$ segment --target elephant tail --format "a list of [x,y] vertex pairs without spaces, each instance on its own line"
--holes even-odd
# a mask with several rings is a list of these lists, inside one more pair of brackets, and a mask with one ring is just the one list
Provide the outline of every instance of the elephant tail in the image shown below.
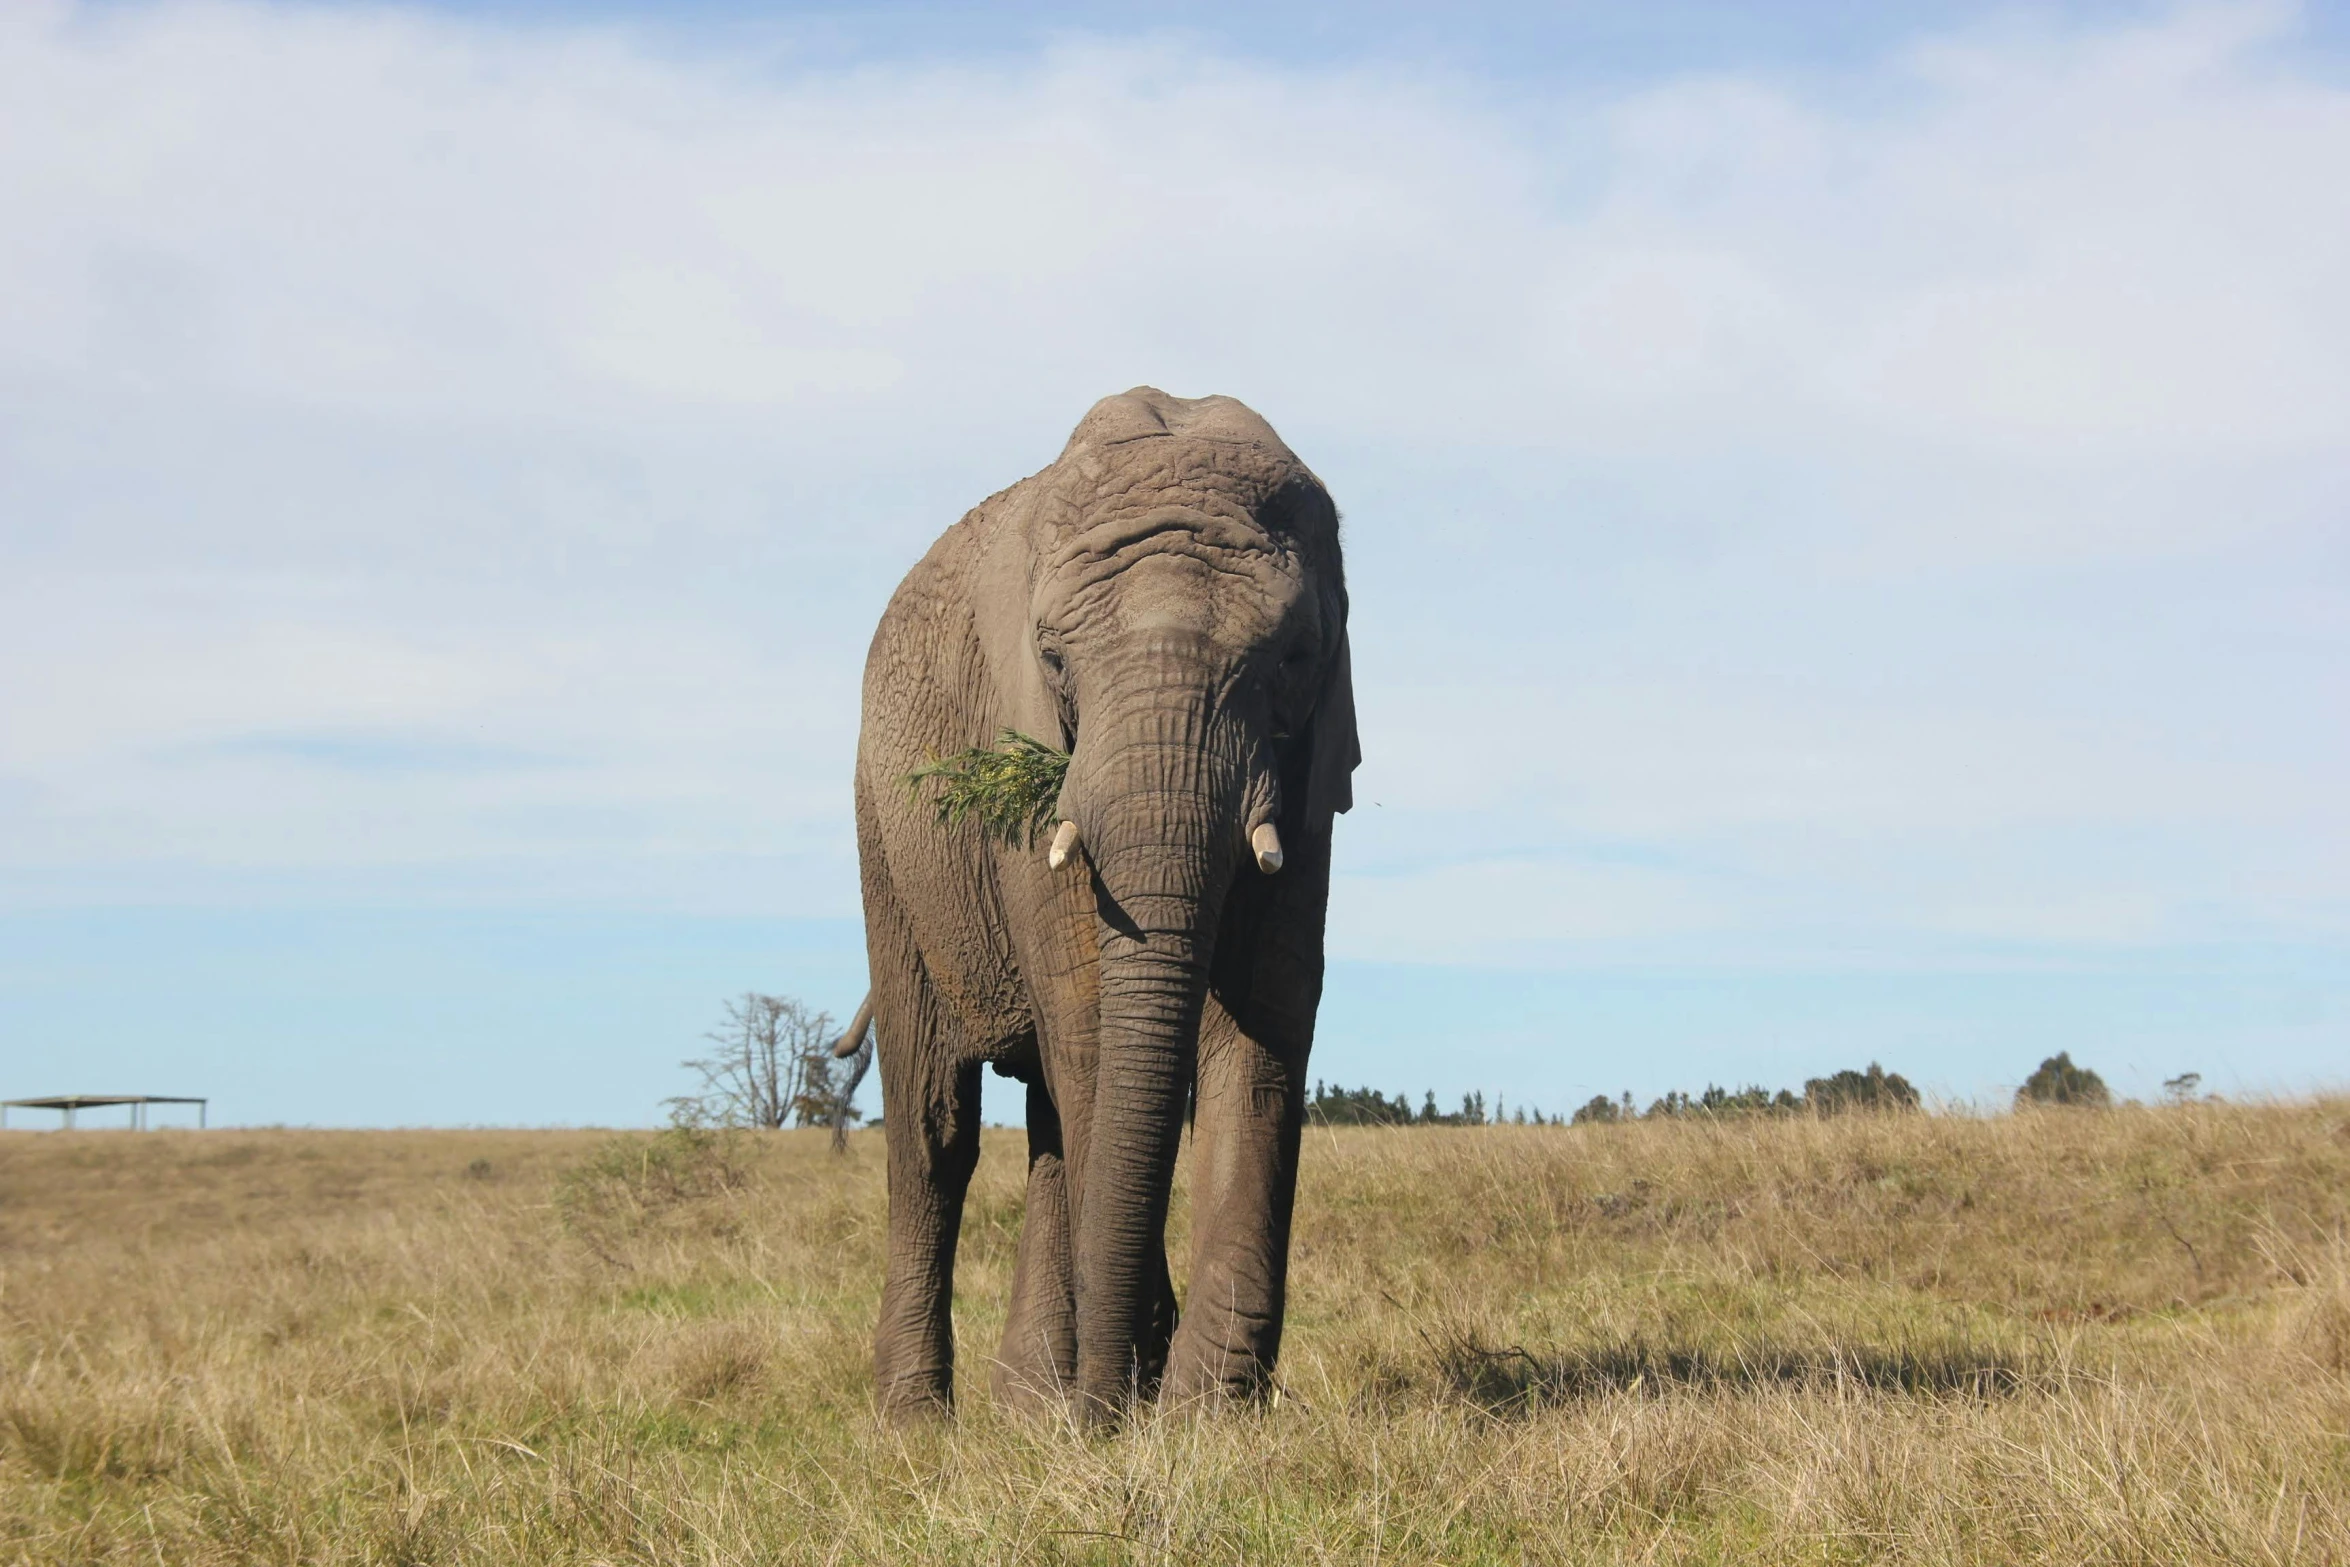
[[871,1025],[873,1012],[873,1000],[870,990],[854,1015],[847,1029],[833,1045],[831,1053],[836,1058],[846,1058],[856,1053]]

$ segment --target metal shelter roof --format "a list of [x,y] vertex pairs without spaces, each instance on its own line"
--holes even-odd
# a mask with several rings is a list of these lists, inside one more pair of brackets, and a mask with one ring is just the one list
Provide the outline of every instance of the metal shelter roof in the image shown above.
[[193,1104],[199,1106],[199,1126],[204,1125],[208,1112],[208,1098],[196,1096],[135,1095],[91,1095],[83,1094],[0,1100],[0,1126],[5,1126],[5,1111],[12,1108],[48,1109],[62,1112],[66,1126],[72,1127],[74,1114],[79,1110],[116,1106],[132,1106],[133,1127],[144,1125],[144,1107],[153,1104]]
[[129,1104],[170,1103],[207,1103],[206,1099],[198,1097],[147,1095],[66,1095],[41,1098],[23,1098],[0,1101],[5,1107],[71,1110]]

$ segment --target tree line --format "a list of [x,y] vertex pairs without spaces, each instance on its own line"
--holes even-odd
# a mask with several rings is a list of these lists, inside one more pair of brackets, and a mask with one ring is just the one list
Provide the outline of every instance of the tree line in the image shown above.
[[[1457,1111],[1443,1111],[1430,1090],[1416,1108],[1403,1093],[1390,1097],[1371,1087],[1347,1088],[1315,1080],[1307,1108],[1307,1122],[1314,1125],[1469,1126],[1492,1124],[1581,1125],[1692,1117],[1827,1115],[1851,1113],[1913,1113],[1923,1108],[1920,1093],[1906,1078],[1871,1061],[1864,1070],[1847,1069],[1806,1080],[1800,1093],[1754,1085],[1734,1089],[1710,1084],[1698,1094],[1670,1090],[1640,1109],[1629,1090],[1616,1098],[1598,1094],[1568,1116],[1546,1115],[1538,1106],[1522,1106],[1505,1116],[1498,1094],[1490,1116],[1483,1093],[1465,1094]],[[2015,1104],[2105,1107],[2113,1100],[2099,1074],[2073,1062],[2066,1051],[2045,1059],[2016,1091]],[[2192,1098],[2201,1078],[2188,1072],[2165,1083],[2166,1096],[2177,1102]]]
[[1506,1116],[1497,1095],[1495,1112],[1488,1116],[1483,1093],[1465,1094],[1458,1112],[1441,1111],[1431,1090],[1416,1110],[1402,1094],[1391,1099],[1371,1088],[1346,1089],[1315,1081],[1307,1112],[1309,1123],[1327,1125],[1483,1125],[1488,1124],[1579,1125],[1648,1119],[1759,1114],[1832,1114],[1855,1110],[1909,1111],[1919,1108],[1919,1093],[1906,1079],[1872,1062],[1865,1071],[1845,1071],[1807,1081],[1802,1095],[1756,1086],[1734,1089],[1710,1084],[1698,1095],[1672,1090],[1652,1101],[1643,1113],[1628,1090],[1618,1100],[1599,1094],[1568,1116],[1546,1116],[1539,1106],[1523,1106]]
[[[835,1058],[836,1025],[832,1016],[786,996],[747,992],[724,1003],[723,1023],[705,1036],[714,1049],[682,1064],[702,1077],[700,1091],[668,1100],[673,1117],[682,1124],[774,1129],[790,1126],[831,1128],[840,1147],[850,1125],[864,1118],[852,1101],[873,1059],[874,1037],[868,1028],[851,1056]],[[1507,1108],[1497,1093],[1490,1113],[1482,1091],[1464,1094],[1456,1111],[1441,1109],[1432,1089],[1415,1105],[1404,1095],[1314,1081],[1306,1112],[1308,1124],[1330,1126],[1590,1125],[1653,1119],[1917,1112],[1921,1094],[1906,1078],[1872,1061],[1863,1071],[1848,1069],[1806,1080],[1801,1093],[1752,1085],[1734,1089],[1710,1084],[1698,1094],[1669,1090],[1640,1110],[1629,1090],[1617,1098],[1597,1094],[1569,1115],[1547,1114],[1536,1104]],[[2016,1105],[2108,1106],[2113,1096],[2099,1075],[2061,1052],[2044,1060],[2015,1092]],[[2191,1071],[2164,1083],[2167,1097],[2180,1103],[2193,1097],[2201,1078]]]

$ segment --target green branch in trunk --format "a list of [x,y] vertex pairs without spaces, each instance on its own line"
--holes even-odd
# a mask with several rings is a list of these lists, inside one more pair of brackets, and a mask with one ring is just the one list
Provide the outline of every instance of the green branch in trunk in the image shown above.
[[902,779],[910,797],[919,801],[926,783],[938,781],[930,801],[940,825],[952,825],[970,817],[985,833],[1006,843],[1032,844],[1036,832],[1051,820],[1070,762],[1070,755],[1015,730],[1000,730],[994,748],[975,747],[915,769]]

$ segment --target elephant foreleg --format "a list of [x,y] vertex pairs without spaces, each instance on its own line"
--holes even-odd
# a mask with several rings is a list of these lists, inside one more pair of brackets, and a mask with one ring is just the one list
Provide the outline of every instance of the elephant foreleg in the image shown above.
[[1285,1301],[1286,1269],[1302,1119],[1303,1051],[1281,1051],[1243,1031],[1213,995],[1205,1008],[1192,1162],[1193,1258],[1183,1315],[1169,1351],[1163,1396],[1179,1399],[1220,1392],[1246,1395],[1265,1386],[1278,1353]]
[[[1031,1084],[1028,1097],[1029,1174],[1018,1261],[1003,1341],[991,1377],[991,1390],[1007,1403],[1057,1407],[1075,1388],[1078,1348],[1071,1190],[1061,1117],[1044,1087]],[[1159,1385],[1179,1318],[1177,1300],[1162,1248],[1153,1259],[1155,1278],[1146,1286],[1149,1308],[1135,1348],[1138,1393],[1149,1398]]]

